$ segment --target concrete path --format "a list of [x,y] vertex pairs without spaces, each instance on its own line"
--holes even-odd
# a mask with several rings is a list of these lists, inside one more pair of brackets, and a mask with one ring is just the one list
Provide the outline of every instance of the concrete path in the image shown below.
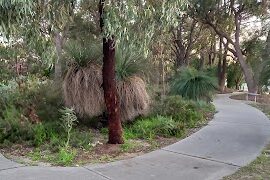
[[185,139],[179,142],[159,150],[132,159],[99,165],[91,165],[83,167],[32,167],[20,165],[10,161],[0,155],[0,180],[95,180],[205,180],[216,180],[233,173],[241,167],[246,165],[258,156],[265,145],[270,142],[270,120],[260,111],[239,101],[229,99],[227,95],[218,95],[214,102],[218,112],[209,124],[196,133]]

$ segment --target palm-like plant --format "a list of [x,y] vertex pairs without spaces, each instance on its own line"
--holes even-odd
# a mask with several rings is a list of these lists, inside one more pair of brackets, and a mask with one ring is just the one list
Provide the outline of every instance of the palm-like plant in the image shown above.
[[81,42],[74,40],[72,42],[72,40],[67,43],[65,50],[67,54],[67,56],[72,60],[70,61],[76,62],[76,64],[82,67],[86,67],[88,63],[91,63],[100,64],[102,55],[102,48],[101,43],[96,42],[93,40],[94,41],[89,41]]
[[[101,50],[101,46],[92,46],[95,48],[91,48],[91,46],[85,47],[73,44],[69,50],[67,51],[72,58],[76,63],[71,66],[67,72],[66,75],[63,86],[65,102],[68,107],[74,107],[75,111],[81,116],[86,115],[90,117],[101,115],[106,110],[104,102],[102,84],[102,69],[98,60],[100,50]],[[122,121],[131,121],[137,116],[146,114],[149,106],[149,97],[147,93],[144,81],[138,75],[144,74],[144,70],[148,67],[146,64],[146,58],[132,46],[127,44],[119,44],[116,49],[116,56],[117,90],[120,102],[121,109],[120,110]]]
[[175,76],[175,79],[172,84],[171,91],[173,94],[180,95],[183,97],[194,100],[198,101],[199,100],[204,100],[209,101],[217,88],[217,82],[216,78],[214,78],[206,74],[205,72],[199,71],[195,69],[189,68],[185,68],[187,69],[183,69],[180,73]]
[[125,43],[120,43],[122,44],[119,44],[116,50],[116,68],[117,78],[121,80],[134,75],[141,75],[146,73],[147,71],[145,70],[149,67],[147,61],[147,60],[144,56],[143,52],[137,49],[140,49],[134,45]]

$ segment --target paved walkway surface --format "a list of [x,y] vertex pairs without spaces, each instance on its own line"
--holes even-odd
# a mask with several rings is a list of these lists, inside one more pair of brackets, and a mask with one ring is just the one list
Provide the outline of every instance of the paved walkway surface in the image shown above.
[[218,112],[210,123],[199,131],[187,138],[167,147],[132,159],[99,165],[91,165],[83,167],[35,167],[25,166],[9,161],[0,155],[0,180],[205,180],[216,180],[233,173],[238,170],[241,166],[245,166],[257,157],[265,145],[270,142],[270,121],[263,113],[258,110],[239,101],[229,99],[227,95],[218,95],[214,102]]

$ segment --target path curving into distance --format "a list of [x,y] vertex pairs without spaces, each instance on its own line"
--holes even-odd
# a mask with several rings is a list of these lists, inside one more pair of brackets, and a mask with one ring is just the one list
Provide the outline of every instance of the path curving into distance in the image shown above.
[[214,101],[214,103],[218,112],[210,123],[205,127],[183,140],[159,150],[140,156],[131,159],[98,165],[92,165],[80,167],[49,167],[27,166],[21,165],[6,159],[0,154],[0,180],[205,180],[216,180],[233,173],[241,167],[246,165],[256,158],[262,150],[270,141],[270,120],[260,111],[240,101],[230,99],[228,95],[217,95]]

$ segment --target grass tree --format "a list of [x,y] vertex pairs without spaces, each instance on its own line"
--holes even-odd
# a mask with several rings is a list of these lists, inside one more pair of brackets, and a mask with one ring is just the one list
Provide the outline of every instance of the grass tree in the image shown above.
[[209,102],[212,98],[212,96],[217,89],[217,83],[215,78],[208,75],[205,72],[196,70],[197,69],[190,68],[186,68],[181,70],[179,74],[176,75],[172,84],[171,92],[176,95],[180,95],[185,98],[190,99],[197,101],[202,100]]
[[[110,35],[107,37],[103,36],[103,67],[102,74],[103,84],[102,84],[104,92],[104,98],[108,115],[109,134],[109,138],[108,143],[115,144],[120,144],[124,143],[124,140],[122,135],[123,133],[120,117],[120,107],[119,100],[117,96],[116,78],[115,69],[116,60],[115,59],[115,42],[114,35]],[[99,8],[100,18],[100,27],[102,32],[104,32],[104,21],[106,17],[105,10],[104,11],[105,5],[105,0],[100,0]]]
[[[116,44],[115,37],[119,38],[129,39],[132,35],[129,27],[145,30],[141,34],[143,38],[141,44],[146,46],[148,42],[153,36],[153,31],[155,27],[155,18],[160,17],[160,19],[165,21],[158,24],[166,26],[165,24],[172,15],[175,16],[176,14],[176,10],[179,9],[182,2],[180,1],[176,1],[173,3],[169,2],[161,2],[161,6],[155,6],[154,8],[155,2],[151,2],[153,1],[147,3],[129,0],[125,3],[101,0],[100,1],[99,5],[100,21],[100,27],[102,31],[103,35],[103,68],[102,72],[103,76],[103,82],[104,98],[107,110],[108,115],[109,129],[109,143],[116,144],[123,143],[121,122],[120,113],[120,104],[117,95],[115,67],[115,50]],[[155,14],[155,12],[159,12],[161,14]],[[147,47],[143,48],[147,51]],[[136,24],[139,26],[132,26]],[[166,13],[165,10],[169,10]]]

